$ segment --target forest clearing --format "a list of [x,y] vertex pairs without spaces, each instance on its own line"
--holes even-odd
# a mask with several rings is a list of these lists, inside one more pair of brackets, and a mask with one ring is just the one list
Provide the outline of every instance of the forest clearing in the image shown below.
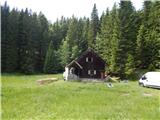
[[[127,83],[114,83],[112,88],[107,87],[106,83],[96,83],[88,82],[90,83],[80,82],[67,82],[62,80],[62,74],[48,75],[17,75],[4,74],[2,77],[2,114],[3,120],[13,119],[16,120],[42,120],[65,119],[131,119],[143,119],[156,120],[160,119],[159,110],[158,106],[160,101],[159,98],[159,90],[141,87],[139,86],[137,81],[130,81]],[[59,80],[55,82],[48,84],[41,85],[37,84],[37,80],[43,78],[58,78]]]
[[[1,84],[1,102],[2,106],[1,110],[3,120],[51,120],[55,119],[60,120],[87,120],[101,119],[114,120],[160,120],[160,103],[159,90],[150,88],[142,87],[138,86],[138,78],[143,78],[142,80],[148,81],[147,77],[142,75],[147,72],[152,71],[160,71],[160,1],[152,0],[141,1],[141,7],[136,8],[138,4],[133,1],[116,0],[111,6],[107,1],[90,0],[90,3],[83,0],[74,1],[70,0],[57,3],[55,1],[51,4],[49,0],[43,0],[33,3],[28,1],[2,0],[1,11]],[[112,82],[109,88],[106,82],[99,82],[114,76],[120,81],[128,81],[126,82]],[[63,11],[64,12],[75,7],[76,10],[71,10],[71,16],[64,14],[60,17],[55,16],[54,12],[58,13]],[[57,18],[54,22],[47,17],[48,12],[52,17]],[[32,4],[24,7],[20,6],[20,2]],[[75,81],[81,79],[91,79],[91,82]],[[72,14],[77,10],[75,3],[80,7],[78,14]],[[80,13],[86,13],[90,9],[89,15],[80,16]],[[39,5],[42,7],[41,11],[34,11]],[[105,4],[106,6],[101,13],[99,11]],[[61,10],[48,9],[59,7]],[[96,84],[93,79],[100,79]],[[47,14],[43,11],[46,6]],[[66,82],[62,79],[64,74]],[[36,5],[32,8],[29,8],[33,5]],[[82,7],[87,6],[86,9]],[[72,81],[67,81],[72,79]]]
[[53,23],[49,22],[48,20],[42,12],[38,13],[34,12],[31,12],[28,8],[19,10],[15,8],[11,9],[7,2],[1,7],[2,29],[1,52],[2,50],[1,59],[1,68],[3,73],[20,73],[29,74],[44,73],[48,74],[57,73],[63,73],[65,66],[78,57],[85,51],[89,48],[91,48],[104,60],[107,65],[105,70],[110,73],[114,73],[118,74],[122,78],[130,78],[136,70],[145,69],[151,70],[160,69],[160,61],[159,63],[160,55],[160,24],[159,20],[160,16],[160,1],[145,1],[141,10],[136,10],[133,5],[131,1],[122,1],[118,4],[116,3],[112,6],[112,10],[106,7],[102,15],[99,15],[97,6],[94,3],[90,18],[85,16],[80,18],[73,15],[72,17],[67,17],[63,16],[59,19]]

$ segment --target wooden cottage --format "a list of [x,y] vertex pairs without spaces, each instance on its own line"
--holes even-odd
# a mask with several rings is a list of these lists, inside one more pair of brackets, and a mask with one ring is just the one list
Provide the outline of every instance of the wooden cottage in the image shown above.
[[97,53],[95,53],[93,49],[89,48],[86,51],[81,54],[81,56],[74,60],[69,64],[65,67],[65,71],[63,75],[65,80],[74,80],[86,78],[89,79],[104,79],[105,77],[105,61],[100,57],[99,57]]

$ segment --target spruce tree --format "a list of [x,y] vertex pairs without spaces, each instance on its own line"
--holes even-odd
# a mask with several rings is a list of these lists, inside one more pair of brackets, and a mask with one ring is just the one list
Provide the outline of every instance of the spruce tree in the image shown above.
[[120,23],[120,27],[121,37],[119,41],[118,51],[118,55],[117,57],[119,58],[117,58],[119,62],[119,71],[121,78],[125,77],[125,65],[127,61],[126,60],[126,59],[128,55],[129,54],[133,55],[135,54],[136,44],[136,34],[135,34],[136,32],[134,28],[130,26],[133,26],[134,25],[133,20],[134,22],[134,17],[132,17],[134,13],[134,9],[132,5],[131,1],[121,1],[120,4],[119,15]]
[[29,55],[32,60],[31,62],[34,73],[38,73],[40,71],[39,68],[39,63],[38,65],[39,61],[39,48],[38,50],[39,46],[39,39],[40,39],[39,37],[40,33],[40,29],[38,19],[37,13],[32,13],[34,14],[30,16],[31,18],[31,22],[30,20],[31,24],[31,30],[30,28],[31,34],[30,32],[31,36],[31,39],[28,45],[29,45],[29,47],[30,55]]
[[49,27],[50,28],[49,30],[50,36],[49,34],[50,37],[50,41],[51,39],[54,43],[54,47],[57,51],[58,50],[62,41],[66,36],[68,28],[68,24],[66,19],[65,21],[65,18],[62,17],[61,20],[56,19],[58,20],[52,25],[51,23]]
[[137,59],[136,66],[139,68],[147,68],[147,64],[148,64],[146,60],[148,59],[147,54],[148,54],[146,37],[147,37],[148,32],[147,28],[148,30],[148,25],[149,13],[151,12],[152,2],[150,1],[144,1],[144,3],[142,11],[142,25],[141,23],[140,27],[138,31],[137,38],[137,46],[136,48],[137,52],[136,50],[137,54]]
[[108,67],[107,65],[109,71],[107,72],[115,73],[119,73],[119,67],[118,52],[119,43],[120,35],[120,23],[118,15],[118,10],[116,4],[114,4],[114,5],[111,11],[110,11],[107,9],[105,14],[102,20],[101,27],[101,31],[97,38],[96,43],[96,49],[103,59],[105,60],[108,65]]
[[118,52],[119,42],[121,38],[120,25],[120,20],[118,16],[119,14],[118,15],[118,10],[116,4],[114,4],[114,5],[111,12],[111,18],[110,22],[111,22],[113,26],[112,27],[112,32],[110,44],[111,47],[110,58],[108,58],[110,61],[110,65],[109,67],[111,72],[114,73],[119,74],[120,66],[118,56]]
[[90,47],[94,48],[95,46],[97,34],[100,30],[100,24],[98,15],[98,11],[96,7],[96,5],[95,3],[91,14],[91,19],[89,29],[89,39],[88,43],[89,47]]
[[110,53],[109,54],[110,48],[110,43],[111,29],[110,30],[111,26],[111,23],[110,18],[109,9],[107,9],[105,14],[104,15],[103,19],[102,17],[101,28],[100,30],[101,32],[97,34],[96,43],[96,50],[100,55],[106,62],[108,65],[109,60],[107,59],[110,57],[108,57]]
[[27,22],[29,14],[28,11],[28,9],[24,10],[26,11],[21,10],[18,22],[18,32],[17,41],[18,57],[18,64],[17,68],[18,67],[17,69],[19,70],[19,72],[25,73],[25,72],[27,65],[25,63],[27,58],[26,54],[28,53],[27,49],[28,35],[27,26],[28,28],[28,20]]
[[38,61],[37,66],[39,70],[39,72],[42,72],[43,71],[43,67],[45,59],[45,58],[47,51],[48,46],[50,41],[49,39],[49,35],[48,28],[49,30],[48,22],[46,18],[43,13],[40,12],[38,16],[39,28],[39,38],[37,52],[38,50]]
[[87,23],[86,18],[80,18],[78,21],[78,26],[77,24],[78,29],[77,27],[78,35],[77,33],[78,41],[77,45],[74,46],[77,46],[78,51],[76,52],[78,52],[77,55],[83,51],[85,51],[87,48],[88,47],[87,42],[87,34],[86,36],[87,32],[88,29],[86,27],[86,21]]
[[[1,29],[1,51],[2,49],[1,58],[2,72],[20,72],[28,74],[38,72],[43,72],[43,70],[47,73],[54,73],[60,70],[78,56],[89,47],[95,48],[99,54],[106,62],[108,64],[109,72],[118,74],[122,77],[128,77],[135,71],[135,66],[139,69],[144,68],[150,70],[157,68],[159,68],[160,54],[160,19],[160,1],[144,1],[144,5],[141,11],[135,11],[135,10],[130,1],[121,1],[119,9],[115,4],[110,12],[108,8],[105,13],[103,13],[99,20],[97,9],[95,3],[91,15],[91,21],[87,18],[77,18],[73,16],[72,18],[67,18],[61,17],[61,19],[52,24],[48,22],[46,18],[42,13],[36,14],[27,9],[19,11],[17,9],[9,10],[9,7],[5,1],[4,6],[1,6],[1,16],[2,20]],[[60,63],[60,65],[54,63]]]
[[145,34],[144,27],[143,23],[140,27],[139,32],[138,30],[137,41],[137,46],[136,50],[137,54],[137,59],[136,66],[139,68],[143,68],[144,65],[145,67],[144,62],[145,64],[145,59],[148,59],[146,58],[145,57],[145,49],[146,45],[145,36],[144,37]]
[[19,12],[17,10],[13,9],[10,13],[8,19],[8,37],[7,35],[8,43],[8,48],[4,51],[2,52],[6,52],[8,53],[6,57],[6,72],[16,72],[17,70],[17,64],[18,66],[17,61],[18,56],[17,52],[18,54],[17,49],[17,40],[18,30],[17,25],[18,27],[18,22]]
[[63,40],[62,44],[59,50],[60,52],[59,51],[60,55],[60,58],[62,67],[65,67],[68,63],[69,65],[69,63],[71,60],[70,55],[71,57],[71,52],[69,48],[69,45],[67,40]]
[[82,37],[81,48],[81,52],[83,52],[88,48],[89,34],[88,36],[89,29],[89,25],[90,23],[89,18],[84,18],[84,24],[82,32]]
[[79,55],[79,50],[77,45],[76,45],[72,47],[71,58],[72,60],[78,57]]
[[69,49],[68,47],[70,53],[71,53],[69,57],[71,58],[70,61],[76,58],[81,52],[86,50],[87,46],[87,40],[86,42],[88,35],[87,37],[87,32],[89,31],[85,30],[87,31],[83,31],[84,29],[85,28],[86,28],[85,20],[81,18],[79,20],[73,16],[72,15],[72,20],[71,18],[70,23],[68,29],[67,34],[65,38],[65,40],[66,40],[69,47]]
[[9,53],[8,53],[7,49],[9,49],[8,46],[9,42],[8,40],[9,32],[8,34],[9,28],[9,23],[8,25],[9,21],[8,19],[9,15],[9,5],[8,7],[7,2],[5,2],[4,6],[1,7],[1,22],[2,20],[1,27],[1,68],[2,72],[7,72],[6,69],[6,64],[7,66],[6,60]]
[[67,40],[70,47],[69,48],[71,51],[72,47],[73,46],[77,44],[78,44],[78,19],[73,16],[72,17],[71,21],[70,19],[69,27],[67,32],[66,39]]
[[135,69],[134,58],[130,53],[127,57],[127,61],[125,65],[125,74],[127,78],[132,77],[134,73]]
[[154,1],[151,8],[151,12],[149,14],[148,24],[146,38],[147,44],[146,48],[148,51],[147,56],[148,60],[147,58],[146,63],[148,63],[147,66],[148,67],[151,65],[149,64],[153,64],[154,68],[157,62],[158,61],[159,61],[158,57],[160,48],[160,31],[159,33],[160,29],[160,2],[158,1],[155,2]]
[[57,73],[59,69],[59,62],[60,64],[59,57],[57,51],[55,51],[53,46],[53,42],[51,41],[49,45],[49,46],[46,56],[43,70],[45,74],[46,73]]
[[160,48],[160,41],[159,39],[160,35],[158,31],[160,30],[160,25],[159,18],[160,18],[159,14],[160,6],[159,4],[160,2],[156,2],[146,1],[144,2],[143,15],[143,22],[139,30],[139,33],[137,37],[137,50],[138,58],[137,58],[139,62],[138,67],[141,68],[152,68],[149,66],[153,66],[155,67],[159,60],[158,56],[157,58],[159,52],[158,51]]

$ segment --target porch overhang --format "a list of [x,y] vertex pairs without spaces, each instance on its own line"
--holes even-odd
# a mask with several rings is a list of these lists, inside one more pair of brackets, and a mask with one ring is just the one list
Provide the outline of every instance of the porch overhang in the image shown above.
[[69,67],[72,65],[73,65],[73,63],[77,64],[78,67],[79,65],[80,69],[84,69],[83,68],[76,60],[74,60],[69,64],[66,66]]

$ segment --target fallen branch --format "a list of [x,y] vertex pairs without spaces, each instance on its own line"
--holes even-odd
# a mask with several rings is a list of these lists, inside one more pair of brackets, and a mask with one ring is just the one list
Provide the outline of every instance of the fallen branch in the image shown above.
[[53,82],[58,81],[58,78],[47,78],[43,79],[37,80],[37,83],[41,85],[46,84],[52,83]]

